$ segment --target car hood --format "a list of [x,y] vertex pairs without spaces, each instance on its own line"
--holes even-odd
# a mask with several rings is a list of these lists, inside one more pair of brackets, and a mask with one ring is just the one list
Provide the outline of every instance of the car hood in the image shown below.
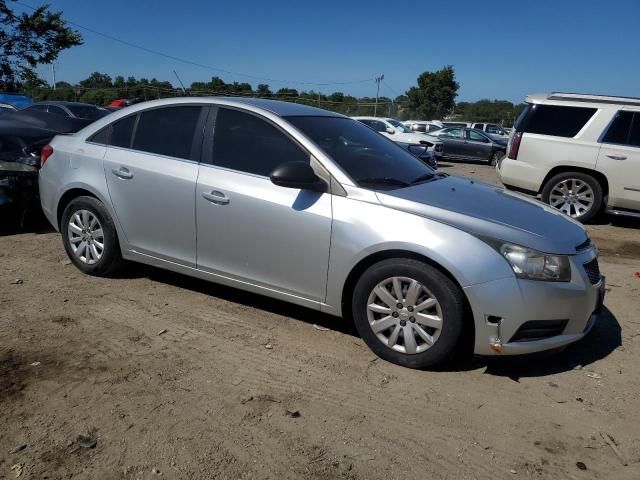
[[501,188],[466,178],[453,176],[448,176],[411,187],[376,193],[382,205],[420,215],[447,224],[476,235],[513,243],[547,253],[564,254],[575,254],[577,246],[587,241],[587,232],[581,224],[561,213],[539,202]]

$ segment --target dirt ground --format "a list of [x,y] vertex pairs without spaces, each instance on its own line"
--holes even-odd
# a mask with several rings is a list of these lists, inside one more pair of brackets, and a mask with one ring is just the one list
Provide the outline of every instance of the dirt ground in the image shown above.
[[[601,249],[601,268],[608,278],[607,313],[584,340],[559,353],[514,359],[460,361],[439,371],[413,371],[378,360],[344,321],[266,298],[142,266],[131,266],[117,279],[100,279],[83,275],[66,260],[60,237],[47,229],[0,236],[0,478],[67,478],[374,479],[640,479],[640,277],[640,222],[604,220],[589,229]],[[442,170],[496,182],[494,170],[486,166],[442,164]]]

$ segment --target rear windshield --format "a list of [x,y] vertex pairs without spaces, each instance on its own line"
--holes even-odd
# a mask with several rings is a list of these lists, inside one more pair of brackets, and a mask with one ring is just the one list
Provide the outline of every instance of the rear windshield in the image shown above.
[[598,109],[593,108],[553,105],[531,104],[522,112],[515,125],[516,132],[532,133],[562,137],[574,137],[585,125],[595,113]]
[[88,119],[92,120],[96,120],[103,117],[109,113],[109,111],[95,107],[91,106],[67,105],[67,107],[76,117]]

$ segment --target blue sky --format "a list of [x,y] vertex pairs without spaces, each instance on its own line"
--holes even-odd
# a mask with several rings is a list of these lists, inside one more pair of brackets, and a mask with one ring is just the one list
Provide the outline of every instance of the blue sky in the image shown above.
[[[286,82],[261,80],[181,63],[132,48],[80,29],[86,44],[63,53],[56,64],[57,80],[78,81],[94,71],[175,81],[172,70],[177,70],[185,84],[219,75],[226,81],[247,81],[253,85],[263,82],[275,89],[284,86],[326,92],[341,91],[359,96],[376,94],[374,81],[344,85],[302,85],[296,82],[332,83],[371,79],[382,72],[385,76],[380,93],[395,97],[414,84],[419,73],[452,64],[461,85],[458,101],[497,97],[519,102],[526,94],[557,90],[640,96],[640,0],[560,0],[512,1],[357,0],[291,1],[131,0],[48,0],[53,9],[62,10],[70,21],[173,56],[222,69]],[[40,74],[50,81],[50,68],[40,68]],[[20,0],[33,6],[37,0]]]

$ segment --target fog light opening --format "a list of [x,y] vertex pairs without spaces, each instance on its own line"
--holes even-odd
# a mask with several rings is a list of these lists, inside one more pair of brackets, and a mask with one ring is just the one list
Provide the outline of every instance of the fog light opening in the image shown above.
[[488,326],[491,331],[490,339],[489,344],[490,348],[497,353],[502,353],[502,341],[500,331],[500,326],[504,318],[498,316],[492,315],[486,315],[486,321]]

